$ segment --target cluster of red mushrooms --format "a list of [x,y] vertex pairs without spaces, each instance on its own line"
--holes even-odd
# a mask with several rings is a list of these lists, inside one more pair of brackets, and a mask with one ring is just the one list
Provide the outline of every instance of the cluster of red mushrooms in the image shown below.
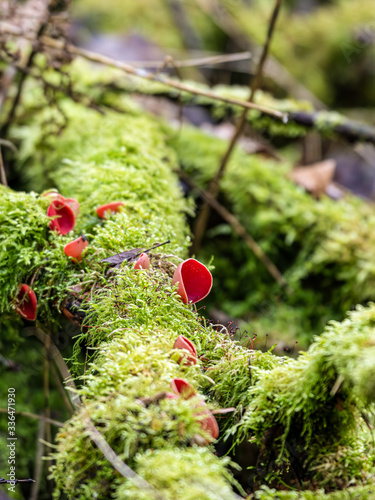
[[[177,293],[185,304],[198,302],[206,297],[212,288],[212,276],[207,267],[195,259],[190,258],[181,263],[176,269],[172,281],[172,285],[177,285]],[[50,229],[63,235],[67,234],[74,229],[76,218],[79,214],[79,202],[75,199],[65,197],[56,192],[48,192],[42,196],[50,197],[51,201],[46,214],[52,218],[49,224]],[[21,284],[14,305],[15,311],[24,318],[30,321],[35,321],[37,309],[37,299],[33,290],[26,284]],[[215,418],[209,410],[203,400],[199,400],[195,405],[197,419],[199,420],[201,427],[212,439],[216,439],[219,434],[218,426]],[[197,363],[197,353],[194,344],[181,334],[175,341],[173,348],[182,350],[183,354],[178,358],[179,363],[189,366]],[[195,389],[186,380],[179,378],[174,378],[171,383],[172,392],[167,392],[166,397],[170,399],[188,399],[197,396]],[[88,240],[84,235],[64,245],[64,253],[76,263],[82,261],[82,253],[89,245]],[[118,211],[124,206],[124,202],[113,202],[96,208],[97,215],[103,219]],[[142,253],[133,266],[135,270],[150,269],[150,260],[147,253]]]

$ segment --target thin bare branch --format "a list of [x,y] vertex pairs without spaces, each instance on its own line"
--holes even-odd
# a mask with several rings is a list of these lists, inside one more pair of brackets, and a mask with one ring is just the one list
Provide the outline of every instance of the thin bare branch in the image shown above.
[[[211,181],[207,189],[208,193],[215,199],[219,192],[219,184],[227,166],[233,151],[245,127],[247,120],[248,109],[244,108],[237,124],[236,129],[225,153],[221,160],[219,168],[215,176]],[[269,49],[277,19],[281,6],[283,0],[276,0],[269,24],[266,41],[260,58],[255,76],[251,83],[250,93],[248,101],[250,104],[253,100],[256,92],[260,85],[262,77],[264,65],[268,55]],[[196,254],[200,247],[207,225],[210,213],[210,205],[206,203],[203,206],[197,218],[195,226],[193,244],[191,249],[191,253]]]
[[285,289],[286,293],[291,293],[289,286],[281,273],[258,244],[248,233],[243,225],[239,222],[237,218],[222,205],[209,193],[199,188],[199,187],[183,170],[177,170],[178,175],[192,187],[206,203],[214,209],[225,221],[229,223],[236,233],[236,234],[242,238],[250,249],[263,263],[271,275],[279,285]]
[[[51,38],[47,36],[43,36],[38,40],[41,44],[51,48],[60,50],[68,53],[72,55],[79,56],[90,61],[118,69],[126,73],[145,79],[158,82],[170,87],[176,88],[181,91],[203,96],[215,100],[249,109],[254,109],[266,114],[282,120],[287,119],[287,114],[267,107],[238,99],[220,96],[213,92],[207,91],[188,85],[182,83],[160,75],[155,75],[143,69],[138,69],[131,65],[102,55],[94,52],[83,49],[71,44],[67,44],[63,41]],[[25,34],[14,28],[10,29],[9,25],[5,32],[10,35],[23,38],[28,38]]]
[[[241,52],[230,54],[220,54],[216,55],[197,58],[188,59],[180,60],[174,60],[174,65],[179,68],[205,66],[209,66],[231,62],[235,62],[247,60],[251,59],[252,55],[250,51]],[[158,69],[163,63],[163,61],[129,61],[133,67],[149,68],[153,68]]]
[[87,413],[86,412],[85,421],[85,425],[89,436],[106,458],[119,473],[124,477],[132,481],[140,490],[148,492],[153,497],[157,500],[166,500],[166,498],[144,479],[140,476],[121,460],[102,435],[97,429]]
[[[20,102],[23,89],[27,76],[27,72],[19,72],[19,79],[16,93],[10,108],[8,115],[1,126],[0,133],[1,137],[6,137],[9,128],[13,121],[18,106]],[[35,40],[33,40],[33,45],[30,53],[24,67],[27,69],[31,68],[34,62],[34,60],[38,52],[38,44],[36,43],[39,38],[43,33],[47,27],[49,15],[48,8],[48,2],[44,13],[43,11],[39,27],[36,34]]]
[[38,432],[37,439],[37,444],[35,456],[35,464],[34,475],[35,481],[32,486],[30,497],[30,500],[37,500],[40,486],[43,467],[43,460],[44,448],[43,439],[45,432],[45,420],[43,417],[39,422]]
[[[61,427],[65,424],[64,423],[50,418],[46,419],[43,415],[38,415],[33,413],[27,412],[18,411],[14,411],[15,414],[26,417],[39,420],[43,419],[47,421],[53,425],[57,427]],[[0,408],[0,413],[8,413],[8,409],[6,408]]]
[[[69,390],[69,394],[71,402],[74,408],[77,409],[81,404],[79,396],[77,394],[77,389],[72,376],[60,352],[56,346],[51,339],[49,346],[49,350],[48,350],[50,359],[53,359],[56,365],[60,372],[65,384]],[[45,332],[39,328],[33,327],[29,327],[24,329],[24,333],[27,335],[34,335],[45,345],[47,345],[47,336]]]
[[1,182],[4,186],[8,186],[6,176],[4,164],[2,155],[1,146],[0,147],[0,178]]
[[61,381],[58,373],[55,366],[52,362],[50,365],[51,371],[54,377],[57,387],[64,402],[68,410],[71,415],[74,413],[74,409],[71,402],[68,397],[66,393],[66,391]]

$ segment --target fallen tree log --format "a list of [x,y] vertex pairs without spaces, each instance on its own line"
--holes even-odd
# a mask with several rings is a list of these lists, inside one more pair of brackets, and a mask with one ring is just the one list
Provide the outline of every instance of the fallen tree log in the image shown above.
[[[188,205],[182,198],[172,171],[175,159],[159,123],[128,106],[128,114],[107,113],[107,117],[63,103],[70,124],[61,137],[51,138],[52,150],[44,167],[62,195],[77,198],[82,209],[75,229],[77,237],[83,230],[90,243],[81,264],[73,262],[63,253],[64,245],[74,237],[55,234],[48,228],[50,221],[45,214],[49,200],[34,194],[16,193],[6,188],[0,190],[1,314],[11,314],[18,283],[31,283],[38,299],[38,325],[61,322],[66,299],[77,296],[84,311],[84,322],[70,366],[80,378],[78,392],[82,405],[58,433],[51,476],[57,485],[55,495],[82,499],[91,498],[94,491],[98,498],[147,499],[152,498],[231,499],[236,497],[231,484],[244,493],[227,468],[230,459],[215,456],[209,427],[202,425],[207,416],[202,397],[206,397],[210,410],[231,407],[236,409],[219,419],[220,438],[231,435],[235,445],[243,441],[255,441],[259,448],[255,474],[245,488],[259,489],[262,484],[282,489],[285,483],[299,489],[315,490],[319,485],[329,491],[355,485],[354,491],[372,484],[374,470],[366,432],[359,435],[360,423],[375,398],[374,359],[374,306],[359,310],[343,323],[332,325],[298,360],[287,359],[240,346],[228,335],[208,326],[191,305],[183,304],[172,285],[171,275],[175,267],[186,256],[187,234],[184,218]],[[165,255],[150,252],[151,269],[136,272],[130,262],[111,269],[101,261],[111,255],[136,248],[148,248],[167,239],[171,240]],[[182,334],[196,345],[198,357],[197,364],[183,364],[173,342]],[[103,220],[96,216],[96,207],[113,201],[123,201],[123,210]],[[193,393],[168,396],[176,379],[185,379]],[[277,498],[278,492],[262,488],[265,498]],[[89,352],[89,363],[81,362],[81,350]],[[283,498],[296,498],[295,492],[283,492]],[[136,473],[129,475],[121,464],[125,464]],[[311,491],[300,493],[300,498],[309,498]],[[330,497],[322,489],[321,498]]]

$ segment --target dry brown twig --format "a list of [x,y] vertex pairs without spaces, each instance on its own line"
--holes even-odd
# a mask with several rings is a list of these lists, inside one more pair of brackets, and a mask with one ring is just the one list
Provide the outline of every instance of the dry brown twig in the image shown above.
[[[128,74],[145,79],[158,82],[178,90],[205,97],[249,109],[257,110],[267,115],[283,120],[287,119],[287,114],[267,107],[238,99],[220,96],[212,92],[202,90],[193,86],[184,84],[161,75],[155,75],[143,69],[138,69],[131,65],[78,47],[47,36],[41,36],[38,41],[46,47],[86,59],[92,62],[101,64],[118,69]],[[3,28],[7,34],[15,37],[28,38],[25,34],[13,27],[8,26]]]
[[[57,427],[61,427],[65,424],[64,423],[51,418],[46,419],[44,415],[39,415],[32,413],[28,412],[24,412],[15,410],[14,413],[20,416],[24,416],[25,417],[34,419],[39,420],[43,419],[48,422]],[[6,408],[0,408],[0,413],[8,413],[8,409]]]
[[124,477],[128,479],[139,488],[139,489],[148,493],[157,500],[166,500],[165,496],[158,491],[143,478],[140,476],[127,465],[120,458],[107,442],[100,432],[96,428],[90,417],[86,411],[85,420],[85,424],[86,430],[90,438],[95,444],[115,469]]
[[261,261],[278,284],[285,289],[286,293],[291,293],[291,290],[282,274],[272,262],[255,240],[248,233],[243,225],[239,222],[237,218],[222,205],[209,193],[199,188],[199,187],[183,170],[177,170],[178,175],[192,187],[204,201],[214,209],[225,221],[229,223],[236,233],[236,234],[242,238],[250,249]]
[[[230,159],[233,151],[245,127],[247,120],[248,109],[244,108],[237,124],[236,129],[225,153],[221,160],[219,168],[215,176],[211,181],[206,191],[215,199],[219,192],[219,187],[220,181],[224,173]],[[256,92],[260,85],[262,77],[264,65],[268,55],[273,33],[281,6],[283,0],[276,0],[269,24],[266,41],[259,61],[257,71],[255,76],[251,83],[250,92],[248,102],[252,103]],[[200,247],[207,225],[210,213],[210,205],[205,202],[197,218],[194,233],[194,239],[191,251],[192,254],[196,254]]]

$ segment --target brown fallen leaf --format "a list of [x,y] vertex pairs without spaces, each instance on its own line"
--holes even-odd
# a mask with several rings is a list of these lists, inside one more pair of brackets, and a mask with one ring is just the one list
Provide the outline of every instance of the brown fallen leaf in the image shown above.
[[170,243],[170,240],[166,240],[168,241],[162,243],[158,243],[148,249],[137,248],[122,252],[118,254],[109,257],[100,261],[100,263],[106,263],[112,266],[118,267],[125,261],[130,262],[134,261],[143,253],[147,253],[154,249],[159,247]]
[[308,166],[298,167],[294,168],[290,173],[290,177],[296,184],[301,186],[304,188],[315,197],[319,197],[326,192],[328,186],[331,182],[333,178],[336,166],[336,161],[332,159],[328,159]]

